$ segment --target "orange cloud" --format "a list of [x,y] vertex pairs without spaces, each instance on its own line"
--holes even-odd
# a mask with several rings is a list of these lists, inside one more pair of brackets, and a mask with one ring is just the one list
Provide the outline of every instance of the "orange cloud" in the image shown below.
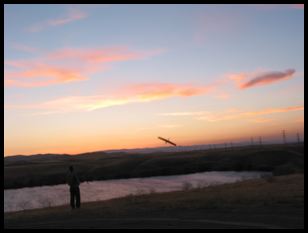
[[119,90],[110,96],[97,95],[87,96],[70,96],[57,99],[41,103],[28,105],[7,105],[6,109],[33,109],[42,110],[37,114],[42,114],[61,113],[79,111],[89,111],[115,106],[123,105],[131,103],[142,103],[174,97],[186,97],[204,94],[207,93],[209,88],[207,86],[201,87],[203,86],[184,85],[165,83],[153,83],[149,84],[143,84],[125,87]]
[[53,19],[48,20],[38,23],[35,24],[26,29],[26,31],[31,32],[37,32],[45,29],[52,26],[58,26],[63,25],[79,20],[83,19],[87,17],[87,14],[78,9],[74,8],[72,8],[67,11],[66,15]]
[[168,83],[147,83],[145,84],[140,84],[132,86],[129,87],[126,91],[134,93],[141,99],[148,100],[152,100],[166,98],[174,96],[179,96],[186,97],[190,96],[201,95],[206,93],[212,88],[209,86],[202,86],[184,85]]
[[253,121],[251,122],[258,123],[263,123],[272,122],[273,120],[274,119],[264,118],[256,118],[251,120]]
[[67,68],[48,64],[32,62],[24,63],[13,62],[10,64],[20,68],[27,64],[27,68],[17,71],[5,71],[5,86],[31,87],[37,87],[46,86],[51,84],[66,83],[76,81],[86,80],[88,78],[81,74],[81,70],[71,68]]

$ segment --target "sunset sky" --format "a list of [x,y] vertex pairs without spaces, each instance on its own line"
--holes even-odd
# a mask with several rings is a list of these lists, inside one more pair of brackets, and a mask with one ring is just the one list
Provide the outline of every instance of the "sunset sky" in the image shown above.
[[4,130],[5,155],[45,153],[78,153],[98,150],[165,146],[156,136],[168,137],[181,146],[187,145],[243,141],[262,136],[264,141],[281,138],[281,131],[285,128],[288,141],[295,141],[297,131],[303,139],[304,121],[304,4],[270,5],[66,5],[17,5],[11,4],[4,7]]

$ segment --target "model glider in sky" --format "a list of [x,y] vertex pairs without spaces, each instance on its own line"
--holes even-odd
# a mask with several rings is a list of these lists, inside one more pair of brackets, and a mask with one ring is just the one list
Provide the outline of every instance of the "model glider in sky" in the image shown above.
[[165,142],[165,143],[169,143],[170,144],[176,146],[176,144],[167,139],[160,137],[157,138],[159,139]]

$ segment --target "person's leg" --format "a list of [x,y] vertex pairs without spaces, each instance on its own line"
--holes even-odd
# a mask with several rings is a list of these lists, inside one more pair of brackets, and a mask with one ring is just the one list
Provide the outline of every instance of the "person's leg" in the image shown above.
[[78,186],[76,189],[76,207],[79,208],[80,208],[80,190]]
[[75,207],[75,193],[73,188],[71,186],[70,191],[70,204],[72,209],[76,208]]

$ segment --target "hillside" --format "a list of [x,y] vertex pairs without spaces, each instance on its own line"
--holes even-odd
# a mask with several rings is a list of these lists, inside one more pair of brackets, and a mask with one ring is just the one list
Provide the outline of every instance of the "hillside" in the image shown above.
[[287,146],[279,145],[268,145],[261,147],[249,146],[230,149],[227,150],[223,149],[175,152],[169,152],[141,154],[113,153],[95,152],[76,155],[52,155],[54,154],[42,155],[9,157],[4,159],[4,188],[6,189],[46,185],[52,185],[65,183],[65,177],[68,165],[74,165],[80,177],[81,181],[85,181],[154,176],[183,174],[207,171],[270,171],[277,175],[296,173],[304,171],[304,144],[295,144]]

